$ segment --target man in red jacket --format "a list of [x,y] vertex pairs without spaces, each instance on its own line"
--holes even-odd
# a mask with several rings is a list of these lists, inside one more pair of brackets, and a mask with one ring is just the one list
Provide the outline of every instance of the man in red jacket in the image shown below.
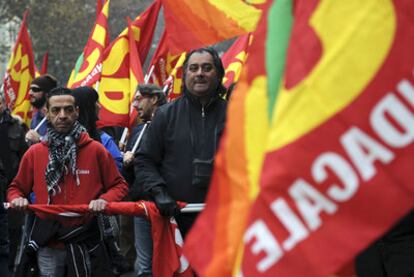
[[[121,200],[128,192],[128,185],[119,173],[111,156],[100,143],[96,142],[90,138],[85,129],[77,120],[78,116],[78,109],[75,105],[75,99],[72,95],[72,91],[65,88],[57,88],[49,92],[46,104],[47,110],[47,130],[48,138],[43,142],[32,146],[23,157],[17,175],[10,185],[8,191],[8,198],[12,208],[21,209],[26,209],[29,203],[28,198],[29,194],[33,193],[37,204],[89,204],[90,212],[100,212],[104,210],[108,202]],[[67,252],[62,245],[70,242],[57,239],[51,235],[51,239],[46,241],[44,246],[39,245],[37,252],[37,261],[41,276],[59,276],[65,269],[65,262],[67,258]],[[95,222],[91,228],[96,230],[97,223],[89,218],[72,220],[71,225],[87,226],[83,223]]]

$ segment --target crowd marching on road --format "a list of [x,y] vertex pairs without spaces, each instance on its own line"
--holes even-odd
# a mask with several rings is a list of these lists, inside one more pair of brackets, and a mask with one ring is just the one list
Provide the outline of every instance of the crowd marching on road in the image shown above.
[[[226,88],[222,85],[224,70],[219,54],[212,48],[200,48],[189,53],[184,62],[182,97],[167,103],[165,92],[158,86],[151,84],[139,85],[134,98],[133,107],[138,113],[137,122],[122,154],[114,138],[97,128],[99,106],[97,92],[91,87],[66,88],[57,86],[56,78],[49,74],[43,75],[33,80],[30,86],[30,102],[34,110],[31,129],[27,130],[19,119],[11,115],[2,97],[0,104],[0,174],[2,201],[11,203],[8,211],[1,205],[0,224],[0,276],[25,276],[36,273],[42,276],[92,276],[116,276],[135,269],[137,276],[152,276],[152,264],[153,248],[150,221],[142,217],[106,216],[102,214],[109,202],[118,201],[153,201],[161,214],[168,218],[174,216],[184,239],[199,213],[181,214],[178,201],[189,203],[204,203],[207,194],[216,152],[224,126],[226,110]],[[88,204],[91,212],[88,216],[62,221],[43,217],[36,213],[28,212],[28,204]],[[15,223],[8,222],[8,218],[18,217]],[[111,230],[109,237],[106,230]]]

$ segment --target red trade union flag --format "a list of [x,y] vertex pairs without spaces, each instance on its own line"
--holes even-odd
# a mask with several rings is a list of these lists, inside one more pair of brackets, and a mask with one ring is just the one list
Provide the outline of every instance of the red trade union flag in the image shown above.
[[27,28],[26,23],[28,12],[27,10],[24,14],[19,33],[17,39],[7,66],[5,76],[3,81],[6,103],[12,114],[21,117],[28,127],[30,126],[31,116],[31,107],[28,94],[30,85],[35,75],[35,67],[31,41]]
[[130,54],[129,52],[130,62],[129,61],[130,66],[130,97],[131,97],[130,102],[130,113],[129,122],[128,126],[132,127],[135,123],[138,113],[132,106],[134,100],[135,92],[139,83],[144,83],[144,79],[142,70],[142,66],[138,51],[137,46],[135,42],[136,32],[139,36],[139,29],[133,27],[130,19],[128,17],[128,25],[129,29],[128,33]]
[[224,40],[244,34],[255,30],[257,22],[261,14],[261,10],[250,4],[246,1],[238,0],[228,0],[224,1],[214,0],[183,0],[179,1],[171,0],[162,0],[164,11],[165,22],[170,49],[172,53],[176,54],[207,45],[211,45]]
[[[103,5],[102,9],[97,16],[95,24],[91,32],[86,45],[82,53],[76,62],[75,68],[72,71],[67,86],[69,88],[75,88],[81,86],[91,86],[99,80],[101,75],[103,54],[105,49],[108,35],[108,26],[107,22],[108,18],[110,0],[106,0]],[[96,4],[98,8],[100,5]]]
[[[138,73],[137,68],[130,71],[131,60],[129,41],[129,29],[133,31],[133,35],[141,64],[145,59],[149,50],[156,24],[160,7],[161,5],[159,1],[155,1],[152,5],[132,22],[129,27],[125,28],[117,38],[109,45],[105,51],[101,78],[98,91],[101,107],[99,117],[100,119],[98,123],[99,127],[108,126],[122,126],[127,127],[129,124],[131,103],[133,99],[136,85],[132,84],[137,81],[131,82],[131,72]],[[139,66],[136,62],[133,66]]]
[[383,234],[413,207],[414,121],[414,57],[411,52],[414,47],[414,2],[410,0],[352,0],[337,2],[326,0],[313,1],[301,0],[271,1],[255,33],[246,64],[229,107],[226,129],[215,162],[215,167],[206,207],[187,237],[184,253],[200,276],[322,276],[330,276],[352,261],[358,253]]
[[179,57],[174,67],[165,83],[168,87],[168,93],[167,97],[168,101],[171,101],[181,96],[182,92],[181,86],[182,88],[183,74],[183,64],[186,57],[186,53],[182,53]]
[[154,68],[151,77],[152,83],[156,84],[162,87],[166,82],[175,67],[175,66],[181,55],[179,54],[172,54],[168,47],[167,40],[167,34],[165,29],[159,42],[157,49],[156,49],[150,63],[149,71],[153,66]]
[[248,55],[248,49],[253,40],[253,36],[249,33],[238,38],[229,49],[225,52],[221,58],[223,65],[225,69],[225,75],[223,79],[223,84],[227,89],[232,83],[236,83],[238,81],[241,71],[246,60]]
[[[155,277],[173,276],[176,277],[190,277],[194,275],[187,261],[183,255],[181,249],[183,242],[180,231],[174,218],[168,218],[161,215],[153,202],[141,201],[137,202],[109,202],[106,207],[104,213],[108,215],[120,215],[139,216],[148,218],[151,222],[152,237],[153,243],[153,273]],[[28,207],[35,212],[38,217],[45,218],[50,218],[58,220],[64,224],[72,219],[91,215],[90,209],[88,204],[70,205],[57,205],[33,204]],[[185,207],[186,203],[178,203],[181,208]]]

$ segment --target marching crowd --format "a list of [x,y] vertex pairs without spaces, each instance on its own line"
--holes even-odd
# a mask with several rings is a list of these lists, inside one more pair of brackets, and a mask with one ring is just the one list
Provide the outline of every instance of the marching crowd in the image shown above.
[[[144,217],[108,216],[101,214],[109,202],[146,200],[153,201],[161,214],[167,217],[174,216],[183,237],[185,237],[196,219],[197,213],[181,213],[177,201],[192,203],[203,203],[207,193],[216,152],[224,126],[227,102],[223,98],[227,90],[222,84],[224,69],[220,58],[213,48],[201,48],[190,52],[184,62],[182,96],[168,104],[163,90],[154,84],[139,85],[132,106],[137,110],[140,123],[132,130],[127,144],[118,146],[117,139],[97,127],[99,107],[98,94],[92,87],[82,87],[71,89],[57,86],[57,80],[51,75],[43,75],[33,80],[30,86],[29,96],[34,112],[29,130],[7,110],[4,95],[0,100],[0,169],[2,202],[10,202],[10,209],[0,208],[0,276],[116,276],[134,269],[138,276],[152,276],[152,252],[151,223]],[[28,204],[38,204],[88,204],[91,212],[88,216],[74,219],[66,224],[50,219],[41,218],[27,211]],[[118,224],[120,231],[116,232]]]

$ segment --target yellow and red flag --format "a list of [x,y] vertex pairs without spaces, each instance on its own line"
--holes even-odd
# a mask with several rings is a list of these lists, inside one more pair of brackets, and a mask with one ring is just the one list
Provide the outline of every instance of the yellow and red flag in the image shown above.
[[[248,3],[249,1],[237,0],[228,0],[224,1],[218,0],[183,0],[179,1],[171,0],[162,0],[164,11],[165,22],[170,49],[173,54],[181,53],[196,48],[212,44],[250,32],[254,31],[261,14],[261,10],[253,5]],[[264,2],[262,1],[251,1],[252,2]]]
[[229,107],[226,129],[215,162],[215,167],[206,207],[187,237],[183,252],[200,276],[330,276],[352,260],[354,256],[382,234],[413,208],[414,187],[413,183],[414,145],[414,56],[412,52],[414,45],[414,2],[410,0],[357,0],[339,1],[278,0],[269,2],[250,47],[248,59]]
[[27,125],[30,126],[31,114],[31,105],[29,101],[29,96],[28,94],[30,85],[35,75],[35,67],[31,41],[26,24],[28,14],[28,10],[24,14],[17,40],[7,66],[3,85],[4,87],[5,97],[7,105],[14,115],[20,116]]
[[[100,11],[97,15],[96,21],[83,52],[77,60],[75,66],[70,75],[67,85],[68,88],[75,88],[81,86],[90,86],[96,83],[101,77],[103,55],[106,45],[108,34],[108,17],[110,0],[105,0]],[[101,7],[101,0],[97,0],[97,7]]]
[[167,96],[168,101],[171,101],[181,96],[182,92],[181,86],[182,88],[183,74],[183,64],[186,57],[186,53],[185,52],[178,56],[179,57],[175,64],[175,67],[174,67],[165,83],[168,87]]
[[223,85],[228,88],[232,83],[236,83],[238,80],[244,64],[247,58],[248,54],[248,49],[253,39],[251,33],[247,34],[239,37],[233,44],[224,54],[221,58],[223,65],[225,69],[225,75],[223,79]]
[[[98,91],[99,95],[99,101],[101,106],[98,125],[101,126],[121,126],[128,127],[130,120],[130,109],[137,83],[140,82],[139,71],[143,69],[138,69],[148,53],[154,32],[161,4],[156,0],[148,9],[139,16],[126,28],[121,33],[105,50],[101,78]],[[133,36],[138,57],[134,57],[134,52],[131,55],[130,40]],[[132,37],[129,36],[129,29],[133,31]],[[139,65],[138,63],[137,58],[139,58]]]
[[128,17],[128,24],[129,54],[129,60],[130,66],[129,70],[130,80],[129,78],[130,84],[130,113],[129,122],[128,126],[133,126],[135,122],[137,115],[137,111],[132,107],[132,103],[134,100],[134,94],[138,85],[139,84],[144,82],[144,78],[142,70],[142,66],[137,47],[136,40],[137,36],[139,39],[139,34],[140,30],[132,25],[131,21]]
[[157,48],[154,53],[150,63],[149,70],[153,67],[152,73],[150,77],[153,83],[159,86],[163,86],[166,81],[175,67],[176,64],[180,56],[180,54],[175,55],[170,52],[169,47],[167,43],[167,34],[165,29],[162,35]]

